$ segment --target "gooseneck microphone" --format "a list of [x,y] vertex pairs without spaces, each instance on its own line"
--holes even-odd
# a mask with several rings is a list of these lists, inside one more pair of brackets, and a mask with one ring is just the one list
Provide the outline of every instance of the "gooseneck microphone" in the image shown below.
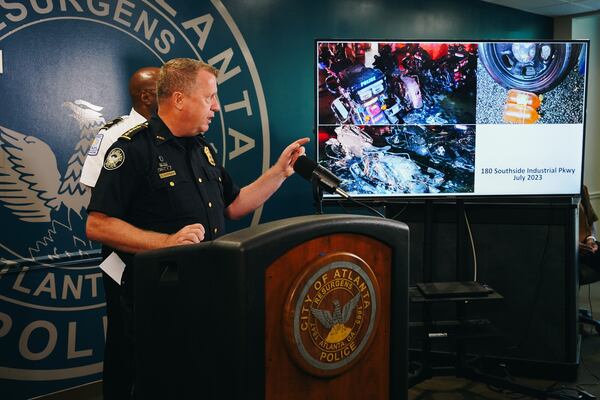
[[[343,190],[339,188],[340,179],[327,169],[319,165],[314,161],[304,156],[299,156],[294,165],[293,168],[300,176],[313,183],[313,188],[321,187],[326,191],[333,194],[334,192],[360,206],[368,209],[383,218],[386,218],[383,214],[368,205],[361,202],[353,198]],[[323,212],[320,208],[320,200],[318,200],[318,213]]]
[[298,157],[293,167],[296,172],[305,179],[311,181],[315,181],[326,191],[330,193],[336,193],[347,199],[351,198],[346,192],[339,187],[340,183],[340,179],[327,169],[319,165],[314,161],[303,155],[303,156]]

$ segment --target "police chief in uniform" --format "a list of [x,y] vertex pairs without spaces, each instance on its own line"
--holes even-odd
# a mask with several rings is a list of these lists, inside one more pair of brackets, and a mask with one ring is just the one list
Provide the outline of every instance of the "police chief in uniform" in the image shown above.
[[107,310],[108,326],[103,386],[105,399],[131,398],[133,391],[133,349],[124,332],[130,332],[125,325],[131,323],[130,307],[132,294],[130,273],[133,254],[141,251],[178,245],[192,244],[215,239],[224,233],[224,218],[237,219],[253,211],[265,202],[293,172],[293,165],[298,157],[304,154],[308,138],[299,139],[286,147],[276,163],[254,182],[239,190],[225,169],[217,164],[215,155],[203,137],[216,113],[220,111],[217,95],[217,70],[209,65],[192,59],[173,59],[161,67],[157,86],[158,114],[122,135],[107,153],[100,176],[92,192],[86,229],[88,239],[102,242],[104,259],[114,250],[126,264],[119,293],[121,298],[108,298],[112,294],[107,291]]

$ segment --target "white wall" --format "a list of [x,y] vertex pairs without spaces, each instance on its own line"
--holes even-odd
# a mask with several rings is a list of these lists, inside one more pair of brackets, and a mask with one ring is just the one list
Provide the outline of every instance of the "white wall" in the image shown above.
[[[589,60],[589,68],[587,93],[586,141],[585,146],[584,181],[588,186],[594,209],[600,212],[600,69],[600,13],[575,17],[563,17],[555,19],[554,30],[555,39],[590,39]],[[600,318],[600,284],[591,284],[581,288],[579,294],[580,308],[594,309],[594,318]],[[589,327],[584,327],[588,333],[594,333]]]
[[590,39],[587,96],[586,134],[585,147],[584,180],[589,189],[595,211],[600,211],[600,12],[590,15],[556,18],[554,26],[554,39]]

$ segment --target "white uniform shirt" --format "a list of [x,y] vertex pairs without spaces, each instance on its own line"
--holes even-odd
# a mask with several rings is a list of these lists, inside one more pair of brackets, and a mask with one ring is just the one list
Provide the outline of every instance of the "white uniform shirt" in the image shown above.
[[123,116],[123,120],[116,123],[107,129],[102,128],[97,134],[87,154],[81,173],[80,182],[89,187],[94,187],[103,166],[105,154],[112,144],[124,133],[135,126],[141,124],[147,120],[132,108],[129,115]]

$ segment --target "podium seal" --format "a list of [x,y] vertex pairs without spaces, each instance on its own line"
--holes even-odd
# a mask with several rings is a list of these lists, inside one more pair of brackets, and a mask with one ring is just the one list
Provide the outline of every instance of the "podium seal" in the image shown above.
[[375,275],[367,263],[355,255],[348,253],[334,253],[318,259],[307,267],[294,283],[288,295],[284,311],[285,336],[288,352],[298,367],[310,374],[321,377],[331,377],[341,374],[351,368],[366,352],[375,335],[379,317],[380,291]]

